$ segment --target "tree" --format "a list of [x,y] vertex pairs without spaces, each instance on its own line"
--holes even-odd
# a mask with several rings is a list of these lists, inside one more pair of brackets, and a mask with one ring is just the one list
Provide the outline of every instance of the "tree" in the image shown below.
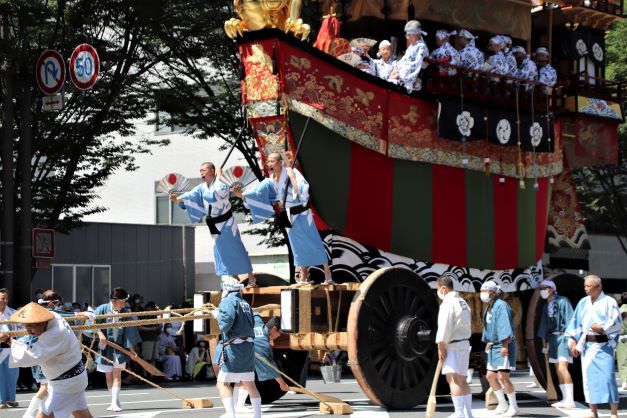
[[[619,129],[619,161],[617,165],[581,168],[573,171],[578,193],[588,228],[593,232],[615,234],[623,250],[627,255],[627,124],[622,124]],[[606,72],[608,79],[623,82],[627,77],[627,57],[624,46],[627,42],[627,21],[623,20],[615,25],[606,38],[606,47],[608,63]]]

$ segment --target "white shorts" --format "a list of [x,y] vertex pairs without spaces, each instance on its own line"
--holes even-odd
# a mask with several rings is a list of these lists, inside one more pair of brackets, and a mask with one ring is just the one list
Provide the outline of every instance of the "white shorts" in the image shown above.
[[442,367],[442,374],[445,375],[450,373],[454,373],[463,376],[467,376],[469,362],[470,352],[470,347],[466,348],[460,349],[447,349],[447,353],[446,357],[443,362]]
[[254,381],[255,377],[254,372],[239,373],[227,372],[223,372],[221,369],[217,377],[217,382],[230,383],[238,383],[242,381]]
[[96,370],[99,372],[108,373],[112,372],[114,368],[117,369],[125,369],[126,367],[126,362],[120,363],[116,362],[114,365],[108,364],[97,364]]
[[41,412],[45,415],[50,415],[54,414],[55,417],[71,417],[73,412],[80,411],[88,409],[88,405],[86,399],[84,391],[70,394],[56,392],[52,389],[49,395],[41,406]]
[[571,364],[573,363],[573,358],[572,356],[570,357],[559,356],[557,359],[553,358],[549,358],[549,363],[555,364],[559,362],[567,362]]

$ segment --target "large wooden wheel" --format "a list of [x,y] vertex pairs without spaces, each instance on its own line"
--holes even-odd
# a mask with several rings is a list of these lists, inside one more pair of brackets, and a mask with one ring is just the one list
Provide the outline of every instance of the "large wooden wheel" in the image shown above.
[[[525,334],[526,341],[527,355],[535,376],[542,387],[546,389],[547,387],[546,364],[544,354],[542,354],[542,340],[536,336],[543,309],[545,309],[546,303],[540,296],[539,289],[536,289],[530,300],[527,315]],[[557,289],[559,295],[566,296],[570,301],[574,308],[580,299],[586,296],[583,287],[583,281],[581,277],[571,274],[559,274],[549,278],[555,282]],[[574,394],[575,400],[583,402],[584,400],[580,359],[574,359],[573,364],[569,365],[569,371],[574,383]],[[560,392],[555,366],[550,364],[550,369],[553,382],[559,396]]]
[[375,404],[391,409],[405,409],[410,408],[427,400],[437,364],[437,350],[434,342],[437,323],[438,305],[433,293],[428,284],[413,272],[407,269],[392,267],[376,271],[363,282],[355,296],[350,308],[348,320],[348,346],[349,364],[362,390]]

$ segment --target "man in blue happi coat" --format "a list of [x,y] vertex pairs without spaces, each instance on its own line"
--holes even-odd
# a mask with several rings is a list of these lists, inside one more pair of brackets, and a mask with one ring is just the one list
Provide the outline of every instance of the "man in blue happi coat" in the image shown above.
[[328,262],[327,254],[314,221],[310,207],[309,184],[298,170],[284,167],[282,155],[278,153],[273,153],[268,156],[266,165],[270,171],[270,177],[261,182],[250,192],[242,193],[240,189],[234,190],[235,194],[244,199],[245,206],[250,210],[253,217],[253,223],[257,223],[276,214],[284,209],[290,225],[287,229],[288,238],[293,254],[295,268],[299,268],[299,275],[298,284],[309,284],[309,267],[323,265],[325,279],[324,284],[334,284]]
[[186,210],[191,222],[198,223],[205,216],[212,237],[214,241],[214,258],[216,275],[221,276],[227,275],[236,278],[242,274],[248,274],[249,287],[256,287],[256,280],[252,273],[252,266],[246,250],[242,242],[239,230],[231,209],[229,198],[230,193],[229,186],[220,181],[213,163],[209,162],[203,162],[200,168],[200,175],[204,182],[191,190],[178,196],[171,194],[170,199],[181,204]]
[[622,321],[621,315],[616,301],[603,292],[601,279],[595,275],[589,275],[584,280],[584,289],[587,295],[577,305],[570,321],[566,329],[566,334],[569,339],[569,347],[574,357],[582,356],[582,369],[584,394],[590,408],[590,413],[585,418],[598,418],[597,405],[609,403],[611,411],[611,418],[617,418],[619,397],[615,374],[614,353],[618,342]]
[[[255,371],[258,382],[264,382],[274,380],[278,383],[280,388],[283,392],[287,392],[289,389],[287,384],[280,374],[276,370],[278,367],[274,359],[273,350],[274,341],[281,336],[280,321],[279,317],[273,317],[269,319],[267,323],[264,323],[260,313],[254,311],[254,336],[255,364]],[[245,401],[248,394],[245,389],[240,387],[236,409],[236,412],[241,411],[245,412],[244,405]]]
[[253,342],[254,338],[254,321],[251,307],[242,297],[240,293],[244,286],[236,279],[227,276],[222,283],[222,298],[217,315],[217,319],[221,334],[221,341],[216,350],[214,361],[221,368],[217,377],[217,385],[226,413],[225,418],[236,418],[231,384],[241,383],[244,388],[249,393],[254,412],[254,418],[261,417],[261,399],[254,382],[255,354]]
[[574,388],[572,378],[568,369],[568,363],[573,364],[573,359],[568,346],[568,336],[565,335],[565,330],[573,315],[573,310],[570,301],[565,297],[557,294],[556,286],[554,282],[550,280],[543,280],[539,286],[541,298],[546,300],[546,305],[542,312],[538,329],[537,336],[541,338],[543,342],[543,351],[547,356],[549,362],[557,365],[557,371],[559,386],[563,397],[562,401],[552,404],[553,407],[572,409],[577,407],[574,400]]
[[[127,355],[116,350],[106,344],[107,340],[111,341],[130,351],[133,355],[133,358],[137,358],[134,346],[142,341],[136,327],[120,327],[118,328],[110,328],[98,330],[97,335],[99,339],[98,350],[99,355],[95,361],[97,365],[97,371],[105,373],[106,381],[108,390],[111,391],[111,405],[107,410],[116,412],[122,410],[119,401],[119,397],[122,381],[121,377],[122,369],[126,369],[126,362],[130,360]],[[94,315],[106,315],[131,312],[124,307],[129,296],[127,292],[123,289],[118,287],[113,290],[110,295],[110,302],[99,306],[94,311]],[[117,318],[95,319],[96,324],[105,323],[113,323],[131,321],[132,317]],[[102,359],[102,356],[114,361],[114,365]]]
[[[487,363],[487,372],[486,377],[498,400],[498,404],[495,412],[507,417],[518,415],[519,411],[516,399],[516,393],[509,376],[510,372],[516,368],[516,350],[515,329],[512,310],[508,303],[500,298],[501,288],[493,281],[489,281],[482,284],[480,297],[483,303],[487,303],[487,308],[484,314],[484,328],[482,341],[486,343]],[[506,394],[510,405],[505,399]]]

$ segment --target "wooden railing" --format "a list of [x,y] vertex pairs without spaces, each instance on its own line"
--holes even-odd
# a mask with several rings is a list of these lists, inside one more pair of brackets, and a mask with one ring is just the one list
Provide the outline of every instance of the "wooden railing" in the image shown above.
[[624,4],[624,0],[568,0],[563,3],[568,6],[584,7],[590,9],[619,16],[623,16]]

